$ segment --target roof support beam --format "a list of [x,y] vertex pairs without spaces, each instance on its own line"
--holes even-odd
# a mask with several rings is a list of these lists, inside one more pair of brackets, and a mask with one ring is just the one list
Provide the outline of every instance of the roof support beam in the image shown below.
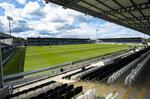
[[150,3],[148,2],[149,3],[144,3],[136,5],[137,7],[137,8],[134,6],[132,6],[128,7],[115,10],[111,11],[106,11],[102,13],[105,15],[107,15],[118,14],[130,11],[134,11],[138,9],[136,8],[141,9],[146,9],[150,8]]
[[64,0],[67,2],[64,7],[65,9],[72,5],[73,4],[75,4],[83,0],[70,0],[72,1],[68,0]]
[[[132,3],[137,9],[141,14],[144,18],[145,17],[144,13],[140,10],[142,9],[139,9],[133,0],[130,0]],[[150,22],[150,20],[146,20],[149,22]],[[150,0],[147,2],[150,3]],[[150,6],[150,5],[149,4],[149,6]]]
[[[123,9],[125,9],[125,7],[121,5],[118,1],[114,0],[113,0],[115,3]],[[136,16],[129,11],[127,11],[131,16],[135,17]]]
[[95,8],[103,12],[104,12],[104,10],[95,6],[95,5],[89,3],[85,1],[81,1],[84,3],[93,7],[94,8]]
[[[121,5],[118,1],[114,0],[113,0],[117,5],[124,9],[125,7]],[[133,15],[133,18],[137,17],[129,11],[127,11],[132,17]],[[136,25],[138,23],[134,21],[133,21]],[[140,21],[142,20],[138,19],[136,20]],[[129,21],[127,20],[122,20],[125,21]],[[128,19],[127,17],[126,19]],[[141,23],[143,23],[142,21]]]
[[[95,6],[94,5],[89,3],[85,1],[81,1],[84,3],[88,5],[92,6],[92,7],[104,12],[104,10]],[[103,3],[101,3],[105,6],[110,8],[108,9],[112,9],[113,11],[113,8],[112,8],[107,5]],[[114,15],[111,15],[114,17],[120,19],[120,18]],[[122,15],[123,17],[128,18],[126,16]],[[102,2],[100,1],[99,1],[95,0],[100,3]]]
[[141,10],[140,11],[140,7],[139,9],[133,0],[130,0],[130,1],[134,6],[141,14],[143,16],[145,16]]
[[[73,4],[75,4],[81,1],[82,0],[61,0],[63,1],[55,0],[46,0],[44,1],[48,4],[50,2],[57,3],[61,5],[63,5],[63,6],[65,9],[72,5]],[[62,2],[63,2],[63,3],[62,4]]]
[[144,17],[136,17],[124,19],[121,19],[121,21],[132,21],[145,20],[150,20],[150,16],[146,16]]
[[[99,0],[95,0],[98,2],[108,8],[112,10],[116,10],[115,9],[102,2]],[[120,13],[120,15],[124,17],[124,18],[128,18],[126,16]],[[115,15],[112,15],[115,17],[119,19],[121,19]]]
[[[96,1],[105,6],[113,11],[114,9],[115,11],[115,9],[100,1],[101,0],[96,0]],[[119,21],[122,19],[118,17],[115,15],[111,15],[119,19]],[[124,15],[120,13],[121,16],[125,17],[126,20],[127,18],[129,18]],[[143,29],[146,28],[142,26],[144,25],[139,25],[142,27],[139,27]],[[128,23],[131,24],[129,21],[123,21]],[[132,24],[135,24],[136,27],[137,23],[135,22],[133,23]],[[129,13],[133,15],[132,16],[136,17],[131,13]],[[120,3],[115,2],[118,4]],[[119,6],[121,6],[123,8],[120,4]],[[114,0],[114,1],[115,1],[116,0]]]

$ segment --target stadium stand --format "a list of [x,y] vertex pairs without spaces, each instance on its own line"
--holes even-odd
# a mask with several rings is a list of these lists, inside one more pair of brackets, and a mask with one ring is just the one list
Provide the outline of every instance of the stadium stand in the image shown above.
[[3,67],[5,66],[5,62],[6,63],[11,59],[14,54],[15,54],[16,50],[15,46],[13,46],[13,39],[16,38],[7,34],[3,33],[0,32],[0,97],[3,99],[3,96],[5,96],[1,94],[4,92],[8,92],[8,90],[9,92],[8,87],[2,88],[4,87],[3,76]]
[[16,51],[16,47],[14,46],[13,45],[13,39],[15,38],[7,34],[1,33],[0,34],[0,44],[1,42],[0,46],[1,44],[2,58],[2,63],[3,65],[14,55]]
[[[8,99],[16,97],[17,98],[21,98],[22,96],[28,99],[68,99],[72,98],[82,92],[82,86],[74,88],[74,85],[70,85],[65,83],[64,84],[53,81],[52,82],[54,83],[51,83],[49,82],[34,86],[28,89],[22,90],[9,95],[4,99]],[[102,67],[98,67],[94,68],[93,67],[89,68],[81,68],[81,70],[73,73],[63,77],[69,79],[73,76],[79,73],[83,73],[80,78],[82,77],[82,80],[100,80],[115,72],[120,69],[124,67],[132,61],[139,57],[150,49],[149,46],[148,48],[142,49],[138,51],[133,52],[133,53],[125,55],[119,58],[116,58],[112,64],[106,65]],[[32,92],[33,95],[31,96],[28,94]],[[38,94],[37,91],[40,90],[40,91]],[[69,88],[69,89],[66,88],[70,87]],[[89,72],[86,72],[87,71]],[[68,90],[70,91],[67,91]]]
[[0,39],[3,39],[14,38],[13,36],[0,32]]
[[[84,44],[93,43],[96,41],[94,40],[83,38],[27,38],[27,40],[23,39],[18,39],[14,41],[16,46],[28,45],[30,46],[34,45],[33,46],[50,45],[60,45],[75,44]],[[102,38],[97,40],[99,41],[97,42],[108,43],[142,43],[144,40],[141,38]]]
[[100,80],[111,74],[116,71],[122,68],[134,60],[139,57],[150,49],[150,47],[146,48],[141,50],[141,51],[133,53],[133,54],[123,57],[119,59],[118,59],[111,64],[101,67],[97,67],[88,72],[83,73],[80,77],[81,80]]
[[15,53],[16,49],[14,46],[11,46],[3,43],[1,45],[3,46],[1,47],[2,53],[2,59],[4,65],[8,60],[8,58],[12,57]]
[[132,69],[131,73],[127,76],[125,81],[125,85],[131,85],[136,79],[142,71],[145,65],[148,61],[150,58],[150,56],[148,56],[140,63],[139,63],[137,67],[133,69]]
[[140,55],[142,56],[138,58],[133,61],[126,66],[122,68],[116,72],[114,73],[108,78],[107,83],[108,84],[110,84],[114,82],[115,81],[126,72],[131,68],[133,68],[135,66],[141,61],[145,58],[146,58],[149,53],[149,51],[147,52],[142,55]]
[[91,43],[90,39],[85,39],[71,38],[27,38],[27,45],[31,46],[32,45],[57,45],[72,44],[84,44]]
[[144,40],[143,39],[139,37],[140,38],[103,38],[99,39],[100,42],[109,43],[142,43]]
[[27,44],[27,40],[23,39],[25,38],[18,38],[20,37],[14,39],[14,45],[17,46],[26,46]]
[[[38,86],[33,87],[25,90],[21,91],[11,94],[6,97],[5,98],[5,99],[9,99],[17,97],[18,98],[19,98],[24,94],[26,98],[31,99],[69,99],[75,96],[83,91],[83,90],[82,86],[81,86],[74,88],[74,85],[72,84],[66,84],[68,83],[62,84],[55,81],[50,81],[50,82],[42,84]],[[33,96],[29,97],[31,96],[28,96],[28,93],[32,92],[33,92]],[[41,92],[40,93],[36,93],[37,88],[38,89],[41,89]],[[47,86],[49,87],[45,89],[42,89],[42,88]],[[51,86],[50,88],[49,86],[50,84]],[[46,90],[47,89],[49,90]]]

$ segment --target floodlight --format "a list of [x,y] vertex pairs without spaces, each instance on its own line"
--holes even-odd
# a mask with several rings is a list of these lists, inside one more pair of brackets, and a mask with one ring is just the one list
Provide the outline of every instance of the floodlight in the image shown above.
[[7,16],[7,18],[9,22],[9,26],[10,36],[11,34],[11,26],[10,21],[13,21],[13,18],[9,16]]
[[13,18],[9,16],[7,16],[7,19],[11,21],[13,21]]

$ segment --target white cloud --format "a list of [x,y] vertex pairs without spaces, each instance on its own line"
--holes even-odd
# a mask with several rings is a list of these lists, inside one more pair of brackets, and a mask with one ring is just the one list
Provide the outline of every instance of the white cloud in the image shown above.
[[113,38],[117,37],[115,38],[124,37],[142,37],[143,35],[143,34],[139,32],[125,27],[114,24],[115,23],[106,22],[105,24],[101,24],[99,30],[98,35],[99,33],[99,37],[108,38],[108,37],[110,38],[114,37]]
[[[96,38],[97,33],[96,30],[99,29],[98,33],[99,35],[99,37],[132,37],[137,36],[137,37],[142,35],[141,33],[115,24],[108,22],[102,22],[101,24],[96,22],[96,23],[93,21],[101,21],[98,19],[94,19],[93,17],[86,15],[86,16],[82,13],[68,9],[64,9],[60,6],[58,6],[54,4],[50,4],[43,6],[42,8],[38,2],[26,2],[27,4],[23,7],[25,8],[14,8],[16,7],[12,4],[4,2],[5,3],[0,3],[0,6],[4,8],[5,10],[5,14],[4,16],[0,16],[0,23],[4,24],[3,25],[2,27],[6,30],[3,31],[7,32],[8,30],[8,22],[6,18],[7,15],[12,16],[14,19],[13,24],[13,28],[21,28],[21,26],[24,26],[23,28],[27,28],[29,30],[24,31],[24,29],[20,30],[23,32],[18,33],[16,32],[12,33],[16,36],[27,37],[33,37],[31,36],[38,37],[44,37],[48,36],[61,37],[76,37],[81,38],[79,37],[86,38]],[[25,21],[25,26],[24,25],[18,25],[18,22],[21,20]],[[17,0],[23,3],[23,1]],[[43,32],[40,31],[45,31]],[[42,0],[38,0],[40,1]]]
[[56,6],[55,4],[48,4],[50,5],[46,5],[43,9],[43,10],[46,14],[46,17],[42,20],[47,22],[50,21],[59,20],[57,19],[65,21],[67,24],[73,24],[73,23],[76,19],[77,17],[81,16],[87,19],[93,18],[89,16],[86,16],[82,13],[69,9],[64,9],[60,6]]
[[30,17],[28,16],[33,17],[29,15],[33,12],[38,12],[38,11],[40,8],[40,6],[38,2],[28,2],[24,8],[22,10],[22,16],[27,17],[27,16]]
[[[124,27],[123,26],[119,26],[115,24],[108,22],[105,23],[98,26],[94,26],[90,24],[86,23],[81,23],[79,28],[74,29],[72,30],[68,30],[63,33],[58,35],[58,37],[75,37],[90,38],[97,38],[97,32],[98,32],[98,38],[112,38],[127,37],[143,37],[143,34],[137,31],[132,30]],[[100,31],[96,31],[97,29]]]
[[47,23],[43,22],[45,23],[39,22],[34,22],[36,23],[33,22],[30,24],[33,29],[41,31],[42,30],[47,30],[55,32],[59,29],[58,28],[63,26],[63,24],[61,23],[55,22]]
[[9,16],[13,17],[13,18],[15,21],[20,20],[21,20],[21,9],[19,8],[14,8],[16,7],[12,4],[5,2],[4,3],[0,3],[0,7],[4,8],[5,10],[4,14],[5,14],[3,17],[4,21],[8,15]]
[[25,4],[26,2],[26,0],[15,0],[21,4]]

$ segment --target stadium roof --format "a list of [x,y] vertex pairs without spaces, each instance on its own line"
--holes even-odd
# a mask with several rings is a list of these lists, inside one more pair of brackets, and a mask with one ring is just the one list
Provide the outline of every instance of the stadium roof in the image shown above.
[[14,37],[7,34],[5,34],[1,32],[0,33],[0,39],[5,39],[10,38],[14,38]]
[[65,8],[70,8],[84,13],[87,14],[103,19],[117,24],[120,25],[125,26],[125,27],[133,29],[144,33],[150,35],[150,0],[44,0],[47,2],[45,3],[51,2],[62,6]]

